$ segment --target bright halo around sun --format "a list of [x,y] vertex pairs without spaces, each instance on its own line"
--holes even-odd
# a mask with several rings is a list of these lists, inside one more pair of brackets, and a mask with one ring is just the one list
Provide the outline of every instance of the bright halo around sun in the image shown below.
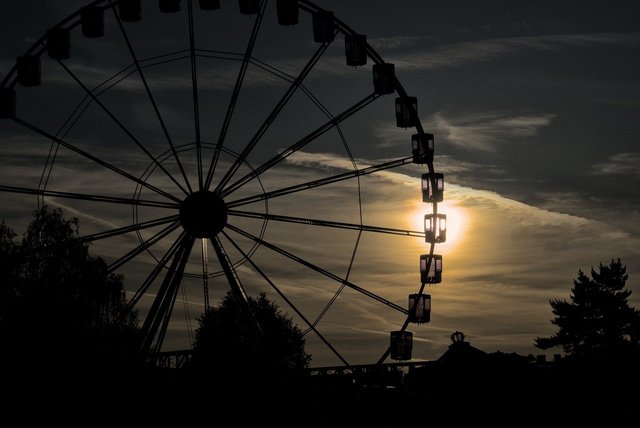
[[[444,254],[453,251],[456,247],[463,239],[466,228],[468,222],[468,218],[464,208],[461,207],[454,201],[449,200],[438,203],[438,214],[446,214],[446,242],[442,243],[436,244],[437,253]],[[424,215],[431,213],[430,209],[430,205],[424,204],[419,204],[417,208],[411,213],[411,223],[413,230],[424,231]]]

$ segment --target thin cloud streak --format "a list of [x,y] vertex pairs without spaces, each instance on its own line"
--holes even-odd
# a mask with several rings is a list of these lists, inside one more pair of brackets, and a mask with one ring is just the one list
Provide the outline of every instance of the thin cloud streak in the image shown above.
[[409,54],[391,55],[389,61],[395,63],[397,69],[409,71],[437,70],[447,68],[456,68],[472,63],[492,61],[504,57],[528,51],[545,51],[552,52],[570,48],[575,48],[601,46],[637,46],[640,42],[640,34],[636,33],[626,34],[598,33],[600,34],[580,34],[492,39],[459,43],[437,47],[430,50],[413,52]]
[[445,138],[449,142],[459,147],[472,151],[496,152],[498,143],[536,136],[542,128],[550,126],[556,114],[529,114],[512,116],[501,113],[480,113],[448,118],[442,112],[438,112],[429,119],[434,131]]
[[368,39],[368,43],[375,49],[384,50],[393,50],[412,47],[418,43],[422,38],[415,36],[394,36],[390,37],[386,37],[372,38]]
[[[425,122],[429,124],[429,131],[435,133],[438,137],[436,144],[443,140],[461,148],[471,151],[496,152],[500,143],[537,136],[543,128],[550,127],[557,115],[550,113],[534,113],[512,114],[505,112],[489,112],[458,114],[454,116],[449,116],[442,112],[438,112],[428,118]],[[377,141],[376,146],[383,148],[409,146],[409,135],[388,122],[378,124],[373,129],[373,136]]]
[[[395,64],[397,70],[412,71],[420,71],[462,67],[474,62],[486,62],[527,51],[557,51],[568,48],[618,45],[623,46],[634,46],[640,43],[640,34],[603,34],[583,34],[493,39],[452,44],[408,53],[387,55],[387,61]],[[216,90],[227,89],[232,85],[237,72],[237,64],[231,60],[231,64],[215,68],[215,72],[206,70],[201,73],[201,85],[203,90]],[[325,55],[310,74],[309,79],[313,79],[344,74],[344,56]],[[369,40],[374,48],[396,50],[417,44],[420,38],[399,36]],[[246,76],[246,84],[258,86],[284,85],[283,79],[252,66]],[[186,73],[184,75],[164,76],[153,84],[156,90],[171,90],[188,88],[191,84],[190,76]],[[260,58],[273,67],[293,75],[304,65],[304,61],[299,58],[278,59]],[[91,76],[96,81],[103,81],[115,74],[117,70],[106,70],[94,67],[89,64],[76,64],[79,75]],[[142,88],[136,76],[125,80],[118,85],[119,89],[132,90],[141,90]],[[75,84],[61,70],[49,77],[63,83]]]
[[592,166],[592,175],[620,175],[635,176],[636,178],[640,178],[640,153],[626,152],[628,153],[618,153],[610,156],[605,162],[596,164]]

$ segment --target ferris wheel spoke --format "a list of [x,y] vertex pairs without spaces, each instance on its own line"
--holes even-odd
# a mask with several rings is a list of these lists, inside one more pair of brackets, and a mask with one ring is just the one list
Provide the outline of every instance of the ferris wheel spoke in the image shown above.
[[[150,349],[156,340],[155,351],[159,350],[162,344],[170,316],[174,301],[181,283],[185,267],[188,260],[194,239],[185,235],[179,241],[178,248],[168,269],[151,307],[146,317],[142,327],[142,335],[143,337],[141,350],[145,355]],[[162,331],[158,335],[158,330],[162,328]]]
[[192,95],[194,118],[194,124],[196,140],[196,146],[197,168],[199,190],[202,190],[203,186],[203,170],[202,159],[201,138],[200,117],[198,91],[197,66],[196,58],[195,41],[193,13],[193,7],[192,0],[188,0],[188,23],[189,35],[190,57],[191,68],[192,88]]
[[[91,92],[99,96],[116,86],[134,74],[138,72],[134,64],[130,64],[108,79],[92,89]],[[187,52],[183,50],[148,58],[140,61],[140,67],[144,69],[178,61],[189,58],[189,55],[175,56]]]
[[159,123],[168,142],[174,158],[189,191],[185,190],[183,186],[179,184],[171,174],[155,159],[154,162],[186,195],[193,192],[186,174],[164,120],[161,114],[155,99],[148,84],[147,80],[128,35],[112,1],[108,0],[111,6],[120,30],[139,75]]
[[227,227],[239,234],[275,252],[292,260],[297,263],[302,265],[354,290],[393,309],[406,315],[409,312],[404,308],[380,296],[338,276],[308,261],[264,240],[249,233],[230,224],[227,224]]
[[134,224],[129,225],[119,228],[84,236],[78,238],[79,242],[92,242],[117,236],[158,226],[173,222],[179,219],[179,215],[169,216]]
[[167,298],[165,306],[164,304],[162,321],[155,347],[155,353],[160,352],[166,335],[173,310],[180,288],[183,287],[182,280],[184,275],[184,271],[194,244],[195,238],[189,238],[186,243],[183,256],[181,258],[180,263],[171,283],[168,299]]
[[67,142],[24,120],[14,116],[13,120],[17,123],[50,140],[85,158],[94,162],[101,166],[110,170],[134,182],[155,192],[156,193],[174,201],[180,204],[181,200],[174,196],[146,182],[139,178],[132,175],[102,159],[87,152]]
[[248,297],[244,288],[230,259],[218,237],[211,238],[211,242],[220,263],[222,267],[228,282],[235,296],[243,306],[243,308],[252,319],[258,331],[262,333],[262,329],[249,304]]
[[285,93],[261,125],[250,141],[240,154],[235,160],[232,165],[215,188],[214,193],[223,189],[249,155],[253,149],[268,130],[282,110],[303,82],[331,43],[322,43],[309,60],[289,87]]
[[204,311],[205,313],[210,310],[209,287],[208,257],[207,244],[207,239],[201,239],[201,253],[202,269],[203,291]]
[[209,166],[204,185],[205,190],[209,188],[219,160],[220,153],[224,144],[226,137],[240,92],[252,54],[267,4],[267,0],[262,0],[260,10],[257,14],[247,46],[245,50],[241,65],[226,112],[215,149]]
[[74,73],[59,59],[58,62],[61,66],[85,92],[114,122],[145,154],[148,158],[162,170],[168,178],[175,183],[178,188],[186,194],[188,194],[186,190],[173,176],[141,142],[133,134],[111,111],[78,77],[75,73]]
[[346,360],[326,338],[319,332],[314,324],[309,321],[306,317],[296,306],[265,273],[242,249],[223,229],[222,233],[232,244],[237,250],[249,263],[253,268],[270,286],[289,306],[307,325],[309,329],[313,331],[318,337],[338,358],[345,366],[349,366],[349,364]]
[[168,235],[180,226],[180,221],[175,221],[175,222],[166,227],[147,240],[142,242],[142,243],[108,266],[108,272],[113,272],[155,244]]
[[324,178],[307,182],[292,186],[268,192],[235,200],[227,203],[227,207],[231,208],[252,203],[287,195],[298,192],[310,189],[369,174],[401,166],[412,162],[413,157],[406,157],[361,169],[357,169],[347,172]]
[[271,221],[276,221],[290,223],[302,224],[325,227],[353,230],[359,230],[369,232],[389,234],[425,238],[424,232],[409,230],[366,225],[355,223],[338,222],[307,218],[279,215],[268,213],[261,213],[233,210],[229,210],[228,215],[250,218],[263,219]]
[[159,208],[168,208],[175,209],[179,207],[178,204],[146,200],[142,200],[86,194],[39,189],[25,188],[21,187],[0,185],[0,192],[11,193],[27,194],[43,196],[56,197],[70,199],[119,204],[145,206]]
[[155,280],[171,258],[176,254],[186,234],[187,233],[183,231],[163,256],[157,263],[144,281],[127,304],[123,312],[125,314],[130,313],[143,295],[147,292],[148,289]]
[[233,192],[298,151],[331,129],[337,126],[342,122],[360,110],[380,96],[375,94],[370,94],[337,116],[332,118],[328,121],[295,143],[258,167],[251,171],[246,175],[226,188],[220,193],[223,197]]

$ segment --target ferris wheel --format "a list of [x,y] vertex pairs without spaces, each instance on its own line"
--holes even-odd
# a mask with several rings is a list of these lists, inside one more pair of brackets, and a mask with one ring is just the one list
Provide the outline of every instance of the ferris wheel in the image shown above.
[[[409,95],[396,75],[394,64],[385,61],[367,41],[332,12],[305,0],[245,0],[222,2],[218,0],[95,0],[48,29],[18,60],[0,83],[0,112],[5,158],[0,187],[6,206],[32,208],[52,203],[90,219],[81,238],[109,262],[109,272],[125,274],[129,289],[127,310],[139,310],[143,321],[142,352],[155,353],[164,350],[169,336],[182,334],[192,341],[192,318],[210,308],[211,300],[228,288],[246,303],[248,294],[262,290],[280,299],[307,331],[344,365],[350,365],[336,341],[322,328],[337,301],[355,296],[379,307],[381,315],[404,319],[383,343],[378,361],[412,359],[411,325],[430,322],[431,299],[425,287],[442,281],[442,257],[435,253],[435,245],[446,240],[446,216],[437,211],[443,197],[444,177],[434,171],[434,136],[424,131],[418,115],[417,98]],[[416,257],[417,289],[400,303],[384,296],[380,289],[351,280],[360,258],[363,234],[393,235],[425,240],[427,252]],[[423,231],[367,222],[363,195],[368,191],[364,179],[410,163],[425,167],[421,179],[422,201],[427,204]],[[369,126],[367,119],[385,111],[392,118],[395,109],[395,127],[406,130],[406,144],[394,154],[390,148],[379,148],[380,163],[366,164],[353,152],[364,143],[349,144],[346,136],[361,133]],[[316,292],[322,277],[323,285],[321,304],[304,295]],[[177,322],[181,311],[187,321]],[[339,266],[340,272],[326,267]]]

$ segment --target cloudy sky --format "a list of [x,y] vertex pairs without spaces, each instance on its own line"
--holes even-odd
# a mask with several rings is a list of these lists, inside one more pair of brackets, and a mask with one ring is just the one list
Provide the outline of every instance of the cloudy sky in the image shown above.
[[[436,359],[448,346],[450,333],[460,329],[475,346],[488,351],[535,353],[533,338],[553,333],[548,299],[566,297],[577,272],[619,256],[628,267],[633,304],[640,306],[640,77],[640,4],[630,1],[445,1],[315,0],[316,5],[336,12],[336,16],[362,35],[386,62],[394,62],[399,80],[409,94],[418,97],[418,112],[425,131],[436,134],[435,170],[446,175],[445,201],[438,209],[448,215],[449,242],[435,246],[444,259],[443,282],[432,287],[432,323],[413,327],[415,359]],[[105,38],[84,39],[76,27],[72,32],[72,57],[63,66],[43,55],[41,87],[16,89],[19,118],[181,199],[184,195],[170,179],[185,183],[113,14],[107,13]],[[419,289],[418,257],[430,249],[418,238],[329,228],[269,221],[262,239],[404,307],[409,294]],[[381,97],[268,171],[224,198],[227,202],[337,174],[409,156],[412,130],[395,127],[394,95]],[[178,145],[188,180],[198,182],[186,2],[178,14],[159,14],[156,1],[143,1],[143,20],[124,25],[170,138]],[[363,224],[420,231],[422,216],[432,209],[420,201],[419,177],[425,167],[409,165],[268,200],[268,213],[351,223],[360,222],[360,198]],[[246,145],[295,77],[315,52],[309,13],[302,12],[297,27],[277,26],[273,0],[266,13],[229,128],[215,178],[216,182]],[[372,93],[371,66],[346,67],[343,36],[330,45],[304,81],[305,91],[297,91],[238,171],[235,180],[278,153]],[[1,121],[0,185],[36,188],[44,170],[50,190],[161,201],[169,200],[61,146],[49,174],[46,162],[52,141],[12,121]],[[240,15],[235,1],[222,0],[222,9],[211,13],[194,10],[202,152],[206,167],[212,157],[254,18]],[[403,315],[347,287],[317,326],[350,363],[375,362],[387,346],[389,332],[402,325]],[[47,30],[88,2],[67,0],[0,2],[0,65],[4,73]],[[252,259],[307,317],[314,320],[341,285],[263,246],[254,248]],[[202,310],[200,244],[194,247],[166,346],[175,350],[188,345],[188,325]],[[81,235],[130,225],[133,221],[131,206],[47,197],[48,202],[81,220]],[[122,268],[129,289],[134,291],[177,237],[179,228]],[[159,232],[165,225],[93,243],[93,252],[112,262]],[[36,204],[35,197],[3,193],[0,215],[20,233]],[[265,290],[304,328],[304,324],[247,262],[235,268],[250,295]],[[209,245],[210,288],[214,303],[226,291],[219,265]],[[311,332],[306,338],[316,366],[339,362]],[[136,214],[141,222],[175,214],[175,209],[140,207]],[[233,225],[259,236],[264,222],[235,216]],[[245,253],[252,249],[251,241],[228,229],[224,230]],[[220,238],[234,264],[243,258],[230,241]],[[264,201],[233,208],[264,213]],[[153,286],[140,302],[142,313],[154,296]],[[94,91],[99,103],[87,97],[83,86]],[[137,143],[158,160],[159,168]]]

